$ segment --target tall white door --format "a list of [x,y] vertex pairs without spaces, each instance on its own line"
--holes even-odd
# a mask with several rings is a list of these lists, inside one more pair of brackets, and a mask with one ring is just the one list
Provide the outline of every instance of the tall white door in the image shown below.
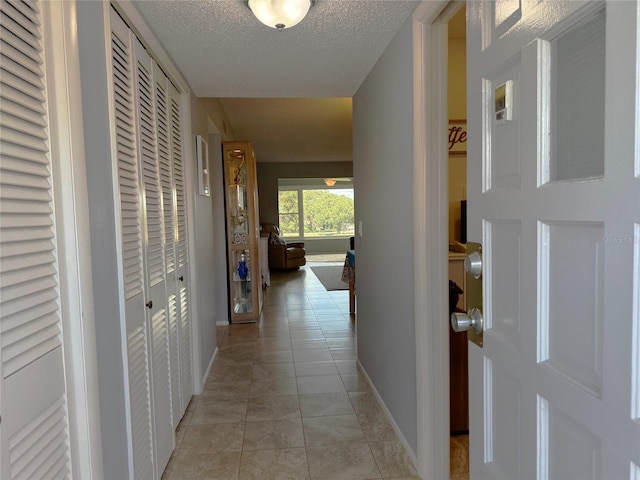
[[72,315],[61,308],[58,237],[53,190],[53,175],[59,175],[61,160],[52,156],[50,125],[46,68],[50,63],[45,57],[45,28],[41,3],[33,0],[0,3],[0,355],[0,412],[2,419],[0,426],[0,477],[4,479],[31,478],[72,478],[72,471],[69,426],[69,409],[64,356],[63,315]]
[[183,121],[180,94],[174,86],[170,85],[171,144],[173,179],[174,183],[175,227],[175,253],[178,300],[177,311],[180,366],[181,417],[185,411],[192,397],[193,389],[191,334],[190,300],[188,258],[187,221],[186,188],[183,133],[182,128]]
[[501,0],[468,3],[468,184],[469,240],[483,243],[483,283],[484,347],[469,344],[470,412],[470,478],[543,479],[640,479],[640,122],[638,29],[639,3],[623,1],[597,2],[539,0]]
[[169,322],[168,324],[164,241],[163,202],[160,180],[160,164],[158,156],[157,114],[156,109],[160,92],[155,90],[154,74],[165,78],[137,38],[134,42],[135,83],[136,87],[135,103],[136,107],[139,171],[141,180],[143,229],[144,235],[143,249],[144,255],[146,321],[150,334],[148,347],[151,364],[150,372],[152,405],[153,431],[157,476],[159,477],[167,464],[174,447],[174,431],[172,417],[169,354]]
[[131,478],[154,478],[155,466],[153,436],[153,418],[151,392],[151,365],[149,347],[151,333],[146,320],[145,303],[145,274],[143,252],[143,227],[141,219],[141,191],[138,164],[138,139],[136,129],[135,87],[136,77],[133,51],[136,40],[119,16],[113,10],[111,15],[112,45],[112,77],[115,106],[116,157],[118,176],[119,208],[118,213],[120,218],[122,261],[126,334],[127,370],[129,401],[129,412],[131,451],[132,458],[130,464]]
[[171,129],[169,105],[169,92],[170,82],[161,70],[158,65],[154,63],[154,76],[156,107],[156,124],[158,151],[160,186],[161,191],[164,231],[164,247],[167,311],[169,346],[170,385],[171,393],[171,416],[174,429],[177,427],[182,415],[180,408],[182,402],[180,386],[180,372],[177,301],[178,297],[176,271],[175,238],[175,204],[173,196],[173,178],[171,152]]

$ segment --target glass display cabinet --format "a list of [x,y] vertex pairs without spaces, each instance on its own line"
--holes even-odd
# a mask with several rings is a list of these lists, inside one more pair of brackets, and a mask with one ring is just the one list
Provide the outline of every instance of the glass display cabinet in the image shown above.
[[225,188],[228,272],[230,303],[230,323],[241,323],[256,322],[260,316],[262,305],[262,292],[258,244],[259,240],[258,207],[256,168],[253,150],[249,142],[223,142],[223,153]]

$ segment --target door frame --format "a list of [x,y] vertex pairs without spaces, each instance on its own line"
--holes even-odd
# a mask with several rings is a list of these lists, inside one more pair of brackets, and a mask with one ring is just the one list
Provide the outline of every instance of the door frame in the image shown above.
[[75,93],[80,91],[80,77],[78,43],[76,32],[77,23],[76,2],[45,2],[41,3],[44,28],[44,40],[47,70],[46,80],[51,149],[50,154],[53,162],[52,181],[55,207],[59,278],[59,295],[67,393],[69,432],[72,473],[77,478],[103,478],[102,443],[99,404],[93,287],[90,243],[88,197],[82,104],[82,98]]
[[422,478],[449,479],[449,326],[448,283],[448,201],[447,90],[448,37],[447,24],[462,2],[453,0],[422,1],[413,14],[414,85],[414,260],[414,299],[416,334],[417,446],[417,471]]

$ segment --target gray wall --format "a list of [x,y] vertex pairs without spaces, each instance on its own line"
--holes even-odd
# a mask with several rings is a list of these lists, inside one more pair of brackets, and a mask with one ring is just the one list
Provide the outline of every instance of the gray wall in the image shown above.
[[416,362],[413,281],[413,70],[412,30],[410,18],[379,60],[356,93],[353,103],[355,208],[356,222],[362,221],[363,237],[356,236],[357,268],[357,338],[359,359],[413,451],[417,448]]
[[[189,266],[196,271],[197,285],[191,285],[192,292],[197,289],[198,310],[197,329],[197,341],[200,347],[199,358],[194,358],[193,362],[199,362],[199,372],[204,376],[216,348],[216,320],[215,315],[216,307],[215,303],[216,291],[216,260],[214,254],[213,200],[214,196],[203,196],[196,191],[190,193],[194,196],[194,211],[191,220],[193,224],[195,254],[193,258],[198,259]],[[193,152],[195,153],[195,135],[201,135],[204,141],[208,143],[209,160],[212,164],[211,153],[220,149],[219,137],[216,144],[211,144],[209,135],[210,123],[205,109],[199,99],[191,95],[191,123],[192,133],[191,138],[184,140],[193,142]],[[186,160],[194,162],[192,184],[197,191],[198,186],[197,169],[197,159],[194,153],[193,158]]]
[[[271,223],[278,224],[278,178],[317,178],[340,177],[353,177],[353,162],[322,162],[300,163],[262,163],[258,162],[257,167],[260,219],[260,223]],[[256,152],[257,157],[260,152]]]
[[108,134],[110,127],[107,92],[109,76],[107,72],[106,60],[107,50],[111,47],[105,45],[104,25],[105,21],[102,2],[77,2],[79,51],[81,72],[83,116],[90,223],[96,342],[104,479],[128,478],[127,448],[125,375],[123,360],[123,347],[121,333],[120,302],[117,265],[116,246],[120,240],[116,234],[115,202],[114,197],[110,138]]

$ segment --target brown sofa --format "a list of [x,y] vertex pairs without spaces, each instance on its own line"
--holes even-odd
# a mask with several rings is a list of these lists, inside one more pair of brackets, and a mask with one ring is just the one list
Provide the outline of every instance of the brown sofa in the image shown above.
[[262,223],[262,233],[269,233],[268,259],[269,269],[296,269],[306,264],[306,253],[303,242],[286,242],[281,235],[280,228],[274,224]]

